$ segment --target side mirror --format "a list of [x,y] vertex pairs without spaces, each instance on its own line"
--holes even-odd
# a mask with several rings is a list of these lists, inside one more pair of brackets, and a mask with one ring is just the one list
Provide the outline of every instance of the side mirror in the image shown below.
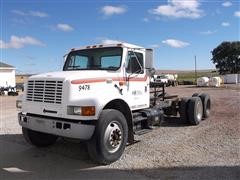
[[154,76],[156,72],[155,68],[148,68],[146,72],[147,72],[147,74],[149,77],[153,77]]

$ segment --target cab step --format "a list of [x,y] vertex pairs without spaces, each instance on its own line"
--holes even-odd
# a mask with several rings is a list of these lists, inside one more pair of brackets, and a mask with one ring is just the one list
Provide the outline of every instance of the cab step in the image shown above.
[[140,129],[142,130],[135,131],[134,134],[137,135],[142,135],[148,133],[152,131],[151,129]]
[[135,112],[134,114],[133,112],[133,121],[135,124],[140,122],[143,121],[147,120],[147,117],[143,117],[142,115],[143,114],[139,112]]
[[139,117],[135,117],[133,120],[134,123],[138,123],[138,122],[147,120],[147,118],[146,117],[138,116]]

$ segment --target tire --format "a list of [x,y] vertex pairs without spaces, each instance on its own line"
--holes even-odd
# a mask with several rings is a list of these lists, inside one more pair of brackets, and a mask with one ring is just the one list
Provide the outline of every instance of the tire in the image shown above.
[[203,113],[203,107],[202,102],[200,98],[201,97],[193,97],[191,98],[190,99],[188,105],[188,115],[189,121],[191,125],[198,125],[202,119]]
[[203,93],[198,96],[201,98],[203,106],[203,119],[205,119],[209,117],[210,116],[211,102],[209,94]]
[[190,98],[184,97],[186,98],[182,98],[182,100],[180,102],[179,110],[180,118],[182,122],[187,123],[188,121],[188,112],[187,114],[188,103]]
[[119,111],[112,109],[105,109],[107,110],[103,110],[98,120],[93,137],[91,139],[87,144],[88,150],[88,152],[91,158],[98,163],[105,165],[109,164],[119,159],[121,156],[125,148],[127,142],[128,134],[128,129],[127,122],[123,114]]
[[195,93],[191,96],[194,97],[198,97],[199,95],[199,93]]
[[57,136],[49,134],[44,133],[31,130],[23,127],[22,130],[23,135],[25,139],[28,143],[38,147],[46,147],[51,145],[55,143],[58,138]]
[[14,96],[14,93],[12,92],[8,92],[8,96]]

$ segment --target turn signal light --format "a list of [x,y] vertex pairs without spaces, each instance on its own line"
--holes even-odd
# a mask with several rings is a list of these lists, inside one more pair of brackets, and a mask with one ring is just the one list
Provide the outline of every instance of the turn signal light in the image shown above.
[[119,84],[119,86],[121,86],[125,85],[125,82],[124,81],[120,81]]
[[84,116],[95,116],[95,106],[85,106],[81,107],[81,115]]

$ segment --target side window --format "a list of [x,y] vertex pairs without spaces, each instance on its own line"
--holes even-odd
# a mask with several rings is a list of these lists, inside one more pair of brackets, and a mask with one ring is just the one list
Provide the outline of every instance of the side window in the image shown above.
[[126,64],[126,72],[129,73],[143,74],[144,72],[143,55],[142,53],[135,52],[129,51],[128,54]]

